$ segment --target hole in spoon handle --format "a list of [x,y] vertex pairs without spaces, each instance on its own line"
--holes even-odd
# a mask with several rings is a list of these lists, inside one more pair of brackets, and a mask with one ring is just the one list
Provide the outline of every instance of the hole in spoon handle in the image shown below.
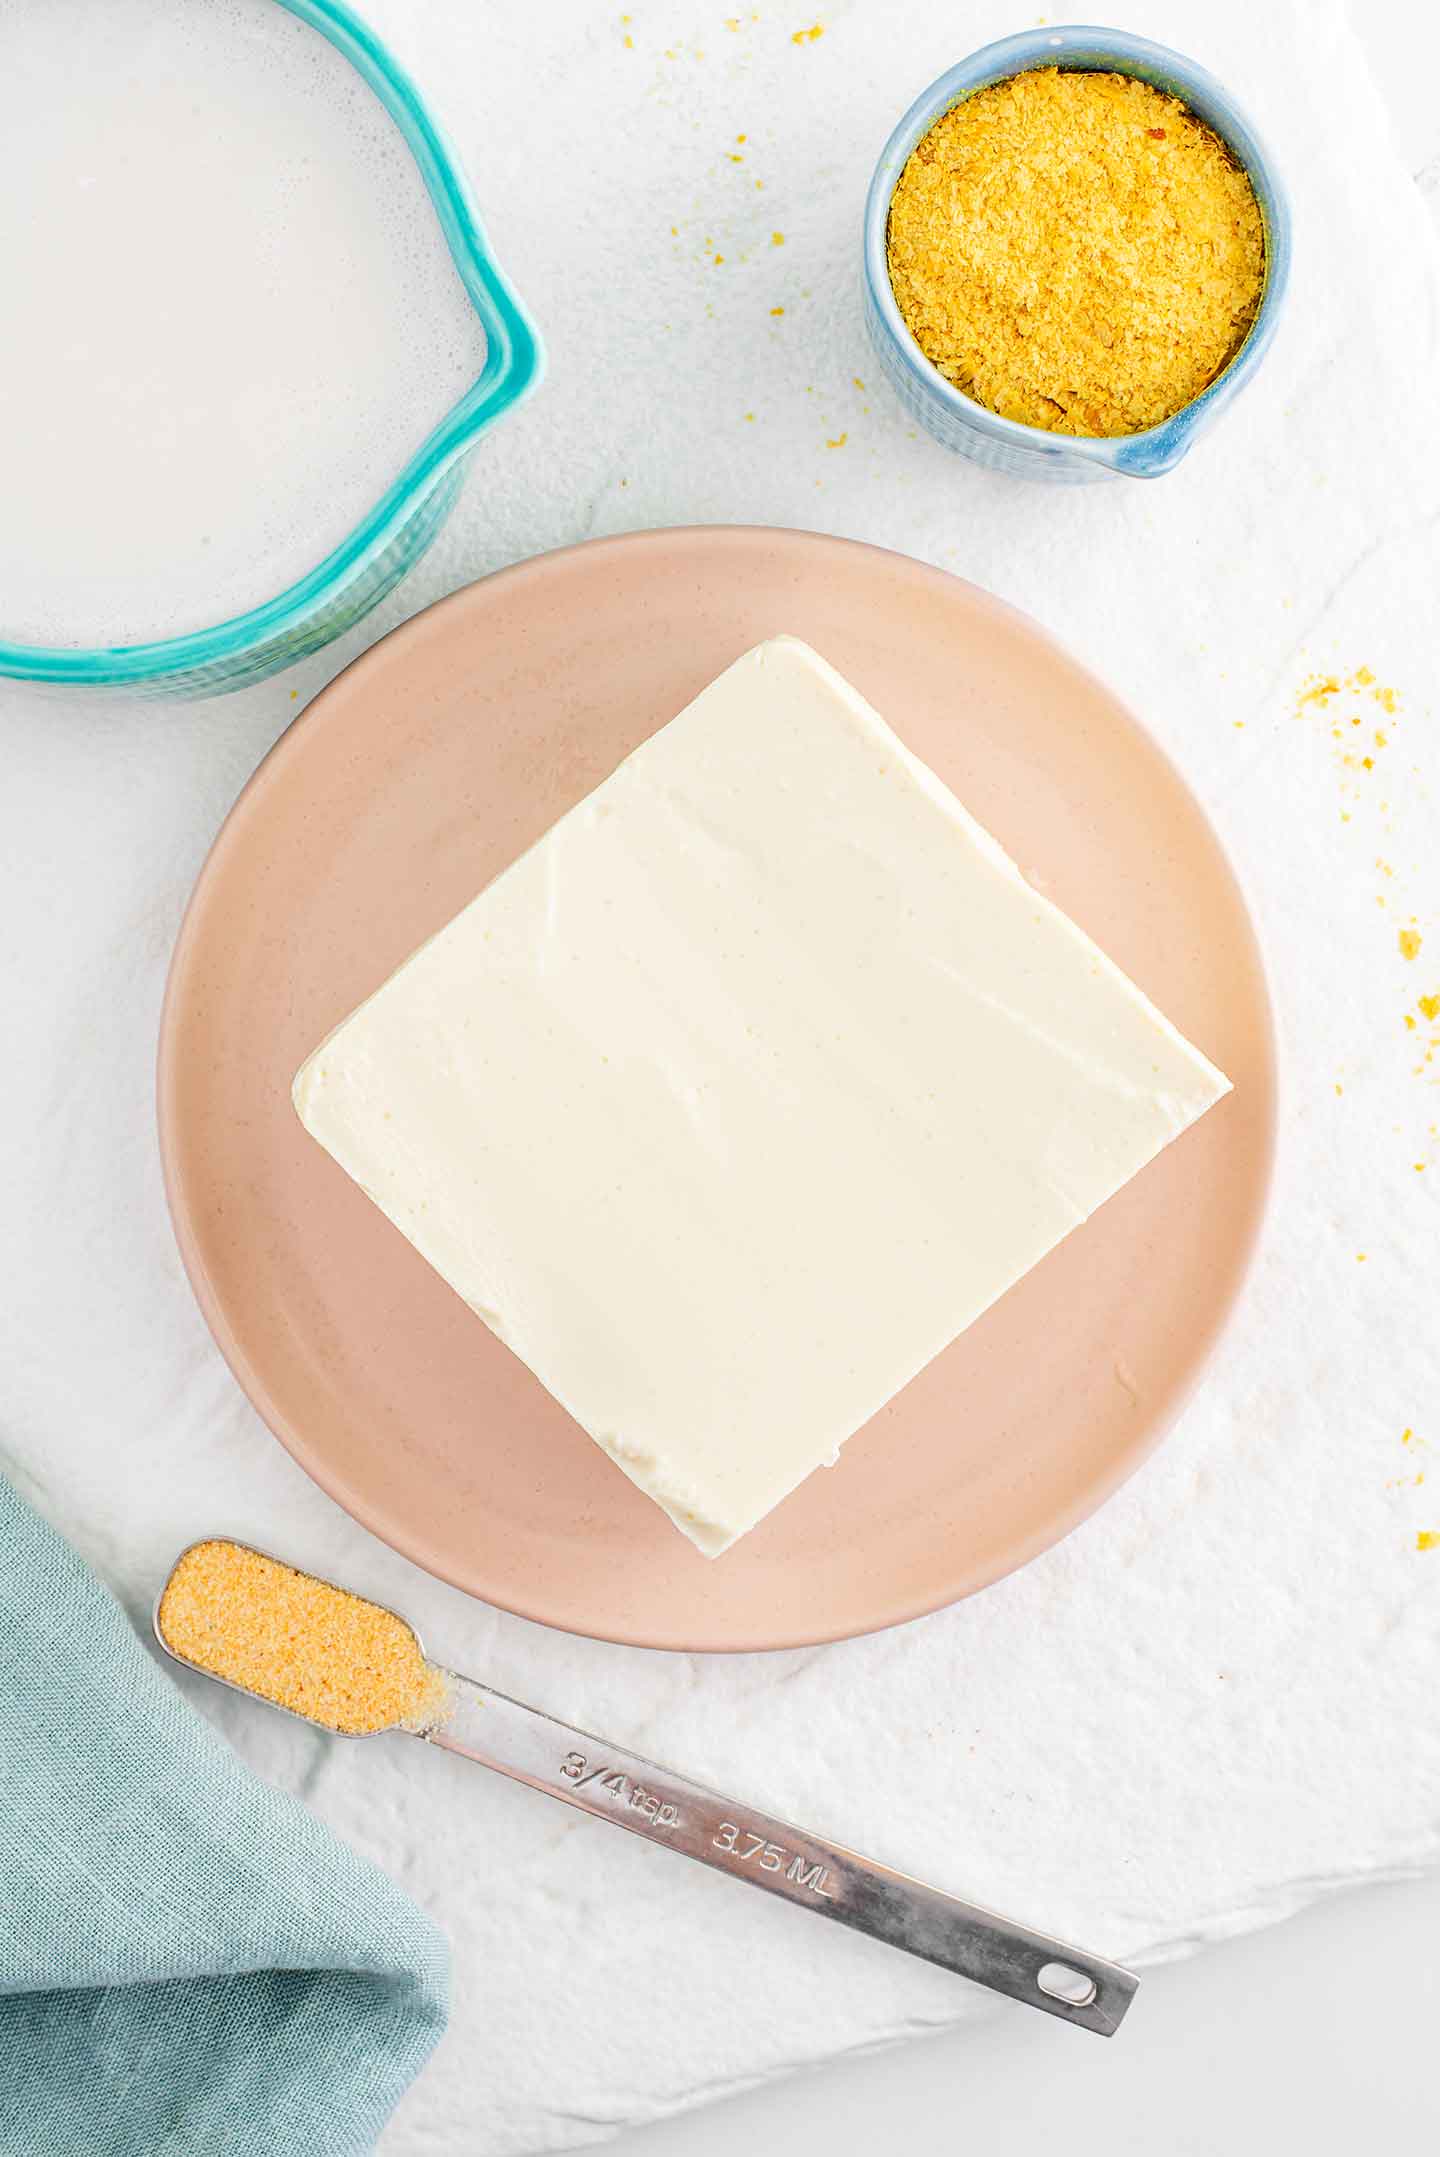
[[1040,1968],[1036,1981],[1039,1989],[1049,1997],[1067,2005],[1081,2008],[1091,2006],[1097,1998],[1098,1987],[1093,1977],[1081,1970],[1060,1962],[1048,1962]]

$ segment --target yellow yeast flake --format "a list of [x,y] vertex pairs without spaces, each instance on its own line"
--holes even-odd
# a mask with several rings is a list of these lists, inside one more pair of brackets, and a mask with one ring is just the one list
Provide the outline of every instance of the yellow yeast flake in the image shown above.
[[217,1539],[195,1545],[180,1558],[161,1599],[156,1621],[162,1639],[177,1655],[205,1671],[337,1731],[358,1736],[395,1728],[427,1730],[444,1718],[448,1689],[441,1673],[425,1661],[412,1628],[392,1612],[235,1542]]
[[1264,284],[1265,231],[1250,181],[1215,133],[1172,97],[1126,74],[1043,70],[1027,71],[971,95],[942,116],[911,153],[891,201],[888,232],[888,271],[901,315],[928,359],[965,394],[1005,417],[1060,434],[1121,437],[1157,425],[1191,402],[1233,359],[1254,320]]

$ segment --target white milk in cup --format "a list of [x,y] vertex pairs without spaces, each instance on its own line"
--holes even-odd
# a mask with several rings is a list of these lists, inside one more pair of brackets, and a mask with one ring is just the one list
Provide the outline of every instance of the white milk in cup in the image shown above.
[[0,0],[0,639],[66,648],[133,644],[209,627],[279,595],[344,541],[483,367],[485,343],[408,147],[374,93],[322,34],[265,0]]

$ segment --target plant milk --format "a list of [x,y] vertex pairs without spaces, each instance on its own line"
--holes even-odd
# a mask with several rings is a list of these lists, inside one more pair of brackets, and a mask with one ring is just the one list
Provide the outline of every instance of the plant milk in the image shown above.
[[131,643],[205,627],[278,595],[343,540],[482,368],[485,343],[404,140],[370,89],[323,36],[266,0],[0,0],[0,639],[64,646]]

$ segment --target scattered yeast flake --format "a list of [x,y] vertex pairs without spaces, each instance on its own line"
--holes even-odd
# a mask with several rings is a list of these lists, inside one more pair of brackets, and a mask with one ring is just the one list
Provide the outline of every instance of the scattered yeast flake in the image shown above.
[[1440,1532],[1422,1530],[1417,1532],[1416,1541],[1416,1550],[1422,1552],[1434,1550],[1440,1547]]
[[957,387],[1002,416],[1054,432],[1094,436],[1126,436],[1160,423],[1192,401],[1228,365],[1255,319],[1264,280],[1264,232],[1251,183],[1217,136],[1177,100],[1129,75],[1044,69],[1027,71],[972,94],[943,115],[912,152],[891,200],[888,235],[889,272],[898,306],[925,355]]
[[1423,939],[1419,932],[1410,928],[1402,928],[1398,933],[1398,945],[1401,956],[1408,961],[1413,961],[1418,958],[1423,944]]

